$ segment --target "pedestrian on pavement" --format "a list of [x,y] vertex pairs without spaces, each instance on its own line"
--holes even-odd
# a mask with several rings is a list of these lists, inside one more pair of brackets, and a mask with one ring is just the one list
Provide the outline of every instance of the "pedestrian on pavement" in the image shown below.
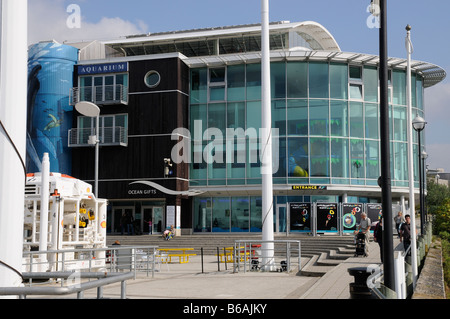
[[410,220],[410,215],[406,214],[408,215],[405,215],[405,221],[400,227],[400,242],[403,242],[404,249],[405,253],[408,249],[411,243],[411,239]]
[[376,224],[374,232],[374,241],[378,243],[380,251],[380,256],[382,264],[383,262],[383,246],[382,235],[383,231],[382,222],[382,217],[379,222]]
[[361,215],[361,221],[356,231],[355,229],[355,235],[359,232],[365,235],[365,256],[367,257],[369,254],[369,249],[368,251],[369,246],[370,232],[371,226],[371,222],[370,218],[368,218],[366,213],[362,212]]
[[401,224],[405,222],[405,220],[401,211],[400,211],[394,219],[396,226],[397,233],[399,238],[400,238],[400,228]]

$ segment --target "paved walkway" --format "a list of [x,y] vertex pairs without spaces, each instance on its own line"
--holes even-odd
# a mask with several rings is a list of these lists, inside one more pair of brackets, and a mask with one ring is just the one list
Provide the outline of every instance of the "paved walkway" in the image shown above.
[[[136,279],[127,281],[126,292],[127,299],[241,299],[350,299],[349,284],[355,280],[348,272],[348,268],[372,265],[381,265],[378,243],[371,242],[369,246],[369,257],[352,257],[344,261],[321,277],[310,277],[298,275],[294,273],[262,272],[246,272],[232,273],[232,264],[225,270],[225,264],[220,264],[220,272],[217,267],[217,257],[211,256],[204,256],[203,271],[200,256],[191,257],[189,263],[183,264],[161,264],[161,271],[156,273],[154,278],[139,272]],[[104,298],[120,299],[120,284],[113,284],[104,287],[103,294]],[[97,291],[94,289],[84,292],[84,298],[96,298]],[[302,258],[302,265],[308,262],[307,258]],[[77,298],[73,294],[65,298]]]

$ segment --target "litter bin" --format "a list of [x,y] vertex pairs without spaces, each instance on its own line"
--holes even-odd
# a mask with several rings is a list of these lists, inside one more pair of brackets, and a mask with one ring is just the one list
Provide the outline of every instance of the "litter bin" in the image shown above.
[[372,293],[372,291],[368,288],[367,283],[368,277],[374,272],[369,272],[368,267],[357,267],[353,268],[349,268],[348,271],[351,276],[354,276],[354,282],[349,285],[351,299],[377,299],[376,295]]

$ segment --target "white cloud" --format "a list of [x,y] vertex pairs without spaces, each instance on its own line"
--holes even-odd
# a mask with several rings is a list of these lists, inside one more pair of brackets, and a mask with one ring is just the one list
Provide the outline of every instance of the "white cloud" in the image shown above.
[[81,23],[80,28],[69,28],[67,21],[72,12],[67,13],[64,1],[60,0],[34,0],[29,2],[28,19],[28,43],[33,44],[42,41],[54,39],[59,42],[70,41],[85,41],[97,39],[109,39],[129,35],[147,33],[147,25],[143,22],[133,23],[122,19],[118,17],[103,17],[99,22],[93,22],[87,21],[83,16],[83,12],[81,9]]

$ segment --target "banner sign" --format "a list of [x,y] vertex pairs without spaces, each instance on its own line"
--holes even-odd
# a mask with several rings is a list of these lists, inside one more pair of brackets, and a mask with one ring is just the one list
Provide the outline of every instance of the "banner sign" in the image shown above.
[[337,232],[338,207],[337,203],[316,203],[317,211],[317,232]]
[[363,204],[342,203],[343,215],[343,228],[344,232],[349,231],[353,232],[356,228],[357,221],[359,222],[360,218],[360,215],[363,210]]
[[311,232],[311,203],[290,203],[290,231],[297,232]]
[[382,216],[382,204],[378,204],[368,203],[367,206],[367,216],[371,221],[371,231],[373,231],[377,223],[381,220]]

